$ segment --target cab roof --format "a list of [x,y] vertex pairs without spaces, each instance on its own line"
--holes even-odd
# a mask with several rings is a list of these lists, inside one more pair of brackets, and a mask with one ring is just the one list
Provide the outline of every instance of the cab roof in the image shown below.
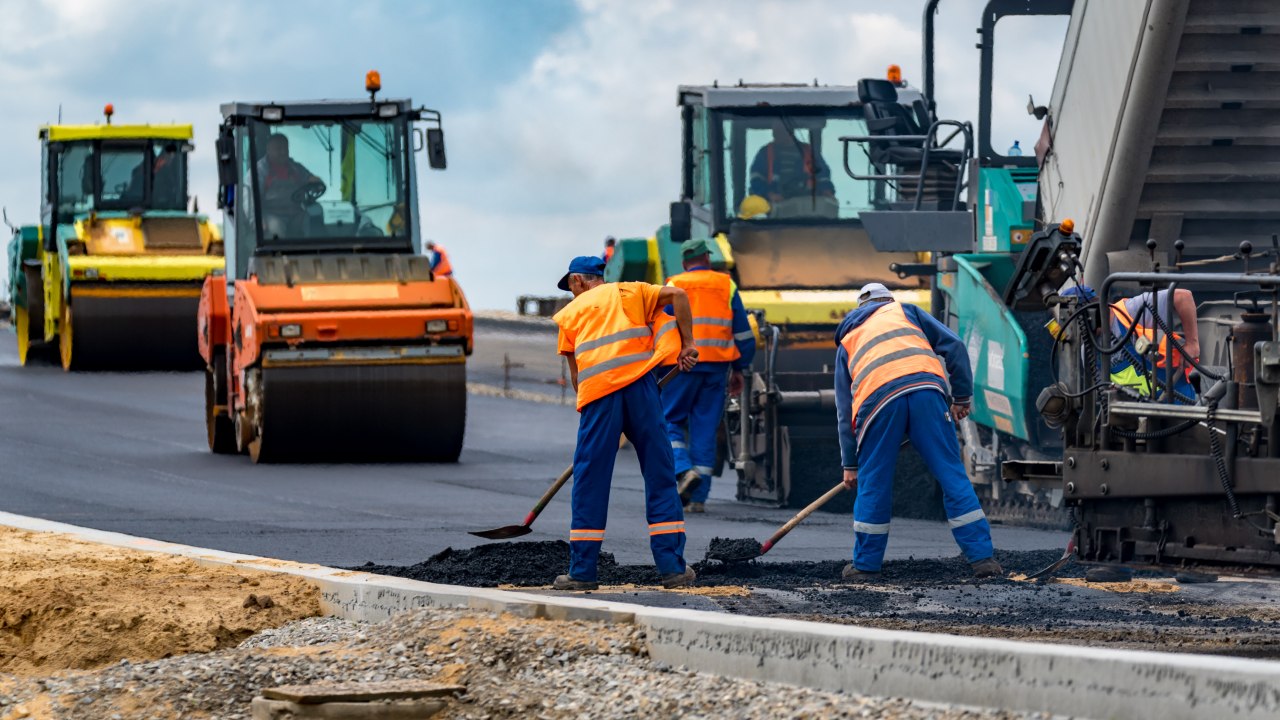
[[41,126],[39,133],[41,138],[50,142],[109,139],[155,139],[190,140],[193,136],[193,126],[189,124],[153,124],[117,125],[98,124],[76,125],[59,125]]
[[334,118],[360,116],[376,116],[379,108],[390,105],[396,106],[398,113],[408,113],[412,111],[411,99],[406,98],[379,98],[373,101],[366,99],[353,99],[339,100],[327,99],[275,102],[271,101],[234,101],[222,104],[220,110],[224,118],[241,117],[261,117],[263,108],[282,108],[284,121],[299,118]]
[[[700,104],[708,108],[749,108],[775,106],[807,107],[845,107],[861,105],[857,87],[837,85],[741,83],[736,85],[681,85],[678,89],[677,105]],[[914,88],[898,87],[899,102],[909,103],[920,95]]]

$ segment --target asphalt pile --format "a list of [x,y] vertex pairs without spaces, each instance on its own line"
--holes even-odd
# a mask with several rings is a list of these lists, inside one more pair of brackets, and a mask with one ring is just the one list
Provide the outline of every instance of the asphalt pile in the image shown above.
[[[371,563],[349,569],[429,582],[479,587],[511,586],[528,587],[544,586],[568,569],[570,553],[567,541],[551,541],[490,543],[463,550],[448,548],[418,564],[406,566],[378,565]],[[755,587],[783,589],[840,583],[840,573],[847,560],[791,562],[721,562],[718,557],[737,557],[759,553],[760,545],[757,540],[714,538],[710,545],[707,557],[693,565],[703,585],[749,584]],[[970,582],[973,572],[962,556],[948,559],[911,559],[886,562],[881,577],[884,582],[943,585]],[[655,584],[660,580],[652,565],[620,565],[611,553],[601,552],[599,562],[599,581],[604,584]],[[1045,567],[1061,556],[1058,550],[1042,551],[998,551],[997,556],[1008,573],[1030,573]],[[1081,576],[1080,570],[1067,568],[1065,575]]]
[[[1028,582],[1024,577],[1047,566],[1060,557],[1060,550],[997,551],[996,557],[1007,573],[1001,578],[977,581],[963,556],[886,561],[880,574],[864,582],[850,583],[840,579],[846,559],[803,562],[724,562],[709,558],[694,564],[702,588],[744,588],[747,592],[710,594],[702,599],[730,614],[783,617],[896,629],[1140,649],[1203,652],[1252,657],[1280,658],[1280,598],[1261,596],[1233,600],[1221,598],[1222,590],[1196,590],[1140,572],[1132,583],[1085,583],[1083,566],[1068,564],[1048,583]],[[562,541],[487,544],[464,550],[449,549],[413,566],[365,566],[354,569],[421,580],[482,587],[545,587],[569,566],[569,545]],[[600,577],[602,592],[630,602],[662,605],[671,599],[657,587],[658,575],[650,565],[619,565],[611,554],[601,553]],[[716,538],[709,552],[756,550],[754,540]]]
[[[492,543],[461,550],[450,547],[420,563],[408,566],[389,566],[370,563],[350,569],[429,582],[477,587],[514,586],[529,587],[549,585],[557,575],[567,572],[570,559],[569,542],[558,540],[508,543]],[[619,565],[612,553],[602,552],[599,557],[600,582],[608,584],[653,584],[661,580],[655,568],[647,565]]]

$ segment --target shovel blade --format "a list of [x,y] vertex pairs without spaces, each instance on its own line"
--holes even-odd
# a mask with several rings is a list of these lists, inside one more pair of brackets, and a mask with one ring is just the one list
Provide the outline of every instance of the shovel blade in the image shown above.
[[531,533],[532,531],[530,527],[526,525],[512,525],[490,530],[480,531],[470,531],[469,534],[479,537],[492,540],[501,540],[510,539],[523,536]]
[[714,538],[711,543],[706,556],[707,558],[729,564],[747,562],[762,556],[769,548],[752,539],[736,539]]
[[1047,567],[1026,577],[1029,580],[1041,580],[1050,577],[1059,570],[1074,559],[1074,553],[1075,545],[1074,538],[1069,542],[1062,556],[1056,561]]

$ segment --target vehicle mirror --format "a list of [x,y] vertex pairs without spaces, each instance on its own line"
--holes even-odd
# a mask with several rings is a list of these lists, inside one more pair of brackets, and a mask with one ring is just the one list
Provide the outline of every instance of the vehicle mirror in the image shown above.
[[670,208],[670,237],[673,242],[682,243],[691,238],[691,205],[686,202],[672,202]]
[[442,128],[428,128],[426,131],[426,146],[428,157],[429,166],[434,169],[441,170],[446,168],[447,164],[444,139],[444,133]]
[[235,163],[235,146],[234,137],[228,133],[220,135],[216,143],[217,160],[220,185],[227,186],[235,185],[237,181]]

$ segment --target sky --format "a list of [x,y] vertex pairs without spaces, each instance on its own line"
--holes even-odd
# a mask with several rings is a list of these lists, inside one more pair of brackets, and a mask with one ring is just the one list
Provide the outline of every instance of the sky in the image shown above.
[[[405,96],[443,113],[449,168],[439,173],[420,166],[420,216],[424,235],[447,247],[458,279],[475,309],[514,309],[517,294],[557,294],[554,285],[572,255],[599,253],[604,236],[651,236],[679,195],[680,138],[676,86],[721,81],[853,83],[861,77],[882,77],[889,63],[899,64],[911,85],[921,84],[921,0],[369,0],[338,2],[331,0],[2,0],[6,22],[0,54],[0,203],[15,224],[36,222],[39,206],[39,126],[51,122],[99,122],[104,103],[115,105],[115,122],[189,122],[195,125],[195,150],[191,157],[191,192],[215,219],[216,173],[213,150],[221,102],[362,97],[365,70],[380,70],[385,96]],[[1024,114],[1028,92],[1048,103],[1066,20],[1003,20],[997,32],[995,147],[1033,146],[1039,125]],[[984,0],[943,0],[938,20],[937,100],[940,116],[976,120],[978,78],[977,29]]]

